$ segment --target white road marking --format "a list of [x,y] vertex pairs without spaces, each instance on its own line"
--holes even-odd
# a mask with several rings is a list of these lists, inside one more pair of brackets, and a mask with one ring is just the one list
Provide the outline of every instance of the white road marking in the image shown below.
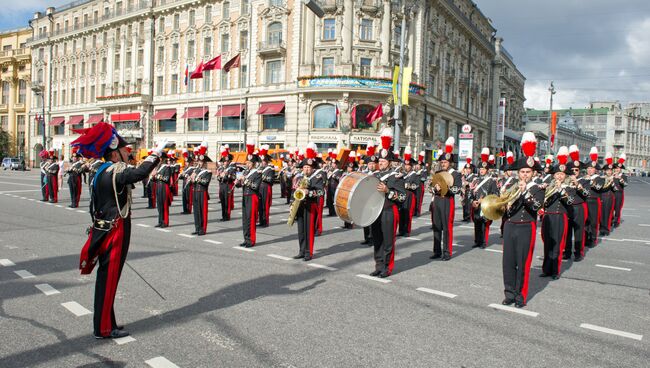
[[332,267],[315,263],[309,263],[306,265],[312,267],[316,268],[325,269],[331,271],[336,271],[337,269]]
[[34,198],[30,198],[29,201],[35,201],[35,199]]
[[415,237],[407,237],[404,239],[413,240],[419,241],[422,239]]
[[650,227],[650,224],[638,224],[638,226],[645,227]]
[[273,258],[279,259],[281,260],[288,261],[292,259],[292,258],[279,255],[273,254],[269,254],[266,256]]
[[454,243],[452,243],[452,246],[460,247],[464,247],[465,245]]
[[607,238],[602,238],[603,241],[625,242],[639,242],[646,243],[650,242],[648,240],[636,239],[618,239],[606,237]]
[[70,211],[74,211],[74,208],[68,207],[65,208],[65,209]]
[[136,341],[136,339],[131,336],[125,336],[127,337],[117,338],[112,340],[119,345],[122,345],[131,342]]
[[18,247],[10,245],[6,245],[5,247],[9,249],[18,249]]
[[644,336],[640,335],[623,331],[611,329],[599,326],[588,324],[583,322],[579,327],[583,328],[596,331],[615,335],[641,341]]
[[222,244],[222,242],[214,240],[209,239],[205,239],[204,242],[215,244],[217,245]]
[[179,368],[179,367],[170,361],[165,358],[161,356],[145,361],[146,364],[153,368]]
[[62,293],[51,286],[52,285],[46,284],[38,284],[34,286],[39,289],[41,291],[47,296],[58,294]]
[[231,247],[234,249],[238,249],[242,251],[249,252],[254,252],[255,250],[251,248],[242,247],[238,246]]
[[137,226],[146,228],[150,228],[152,226],[145,224],[139,223],[135,225]]
[[82,210],[77,210],[76,212],[84,214],[87,212]]
[[486,251],[498,253],[503,253],[503,250],[493,249],[487,248],[483,249]]
[[457,227],[462,228],[474,229],[474,227],[473,226],[465,225],[461,225]]
[[619,262],[628,264],[643,265],[645,264],[641,262],[632,261],[620,260],[619,260],[618,260]]
[[165,232],[168,233],[172,231],[167,229],[161,228],[156,228],[157,231]]
[[427,293],[454,299],[457,295],[432,289],[421,287],[420,287],[415,290],[420,291]]
[[15,266],[15,263],[8,259],[0,259],[0,265],[7,267]]
[[25,200],[28,198],[22,197],[19,198]]
[[77,317],[86,315],[91,314],[93,313],[78,303],[74,301],[70,301],[72,302],[61,303],[61,305],[77,316]]
[[31,278],[35,278],[36,276],[25,270],[18,270],[13,272],[17,274],[17,275],[24,279]]
[[193,238],[197,237],[194,235],[186,234],[182,233],[181,233],[177,235],[180,235],[178,236],[189,238]]
[[630,268],[626,268],[613,266],[598,264],[594,265],[597,267],[598,267],[610,269],[625,271],[631,271],[631,269]]
[[367,275],[363,274],[357,274],[356,276],[361,278],[378,282],[386,284],[391,282],[391,280],[384,278],[380,278]]
[[287,221],[289,219],[287,218],[282,218],[279,220],[283,221]]
[[519,308],[512,307],[499,304],[491,304],[487,306],[489,307],[501,310],[520,314],[532,317],[536,317],[540,314],[539,313],[526,310]]
[[[13,193],[28,192],[39,192],[40,190],[41,189],[37,189],[33,190],[18,190],[4,191],[0,191],[0,194],[9,195],[9,193]],[[8,183],[11,184],[17,184],[19,183]],[[3,184],[7,184],[5,183],[3,182]],[[18,184],[20,185],[22,185],[22,184]]]

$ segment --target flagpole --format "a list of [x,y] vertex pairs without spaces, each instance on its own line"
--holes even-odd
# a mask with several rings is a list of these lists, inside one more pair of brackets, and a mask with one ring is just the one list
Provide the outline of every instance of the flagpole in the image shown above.
[[[221,117],[222,125],[223,123],[223,85],[221,85],[221,83],[223,80],[223,70],[221,70],[220,79],[219,84],[220,82],[220,108],[222,112]],[[222,144],[224,143],[222,142],[221,142]]]
[[[190,82],[189,79],[189,68],[187,64],[186,65],[186,71],[187,75],[185,76],[186,80],[183,80],[187,83],[185,84],[187,97],[186,99],[185,110],[183,116],[187,116],[187,114],[189,102],[189,87],[188,87]],[[184,121],[185,142],[186,147],[188,147],[188,132],[189,124],[185,124],[185,122]],[[186,118],[183,120],[187,120],[187,117]]]

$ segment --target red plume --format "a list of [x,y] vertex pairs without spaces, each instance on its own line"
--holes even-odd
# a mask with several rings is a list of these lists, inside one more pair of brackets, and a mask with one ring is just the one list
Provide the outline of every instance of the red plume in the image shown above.
[[512,165],[514,161],[514,156],[512,152],[510,151],[508,151],[506,155],[507,164]]
[[579,161],[580,157],[580,153],[578,148],[577,145],[571,145],[569,149],[569,154],[573,162],[574,161]]
[[481,152],[481,161],[484,162],[488,162],[489,156],[489,148],[485,147],[484,147]]
[[309,159],[315,159],[317,156],[317,147],[315,143],[311,142],[309,142],[306,148],[306,157]]
[[606,155],[605,160],[608,165],[611,165],[613,162],[613,158],[611,153],[609,152],[607,152]]
[[536,151],[537,145],[537,141],[533,133],[531,132],[525,132],[522,137],[521,145],[522,151],[523,152],[525,156],[530,157],[534,156]]
[[454,148],[455,140],[453,137],[450,137],[446,140],[445,145],[445,152],[448,153],[452,153]]
[[590,157],[591,161],[598,161],[598,151],[597,147],[592,147],[590,151]]
[[381,142],[382,148],[388,150],[391,146],[393,137],[393,133],[392,129],[387,127],[382,130],[381,137]]
[[559,149],[556,156],[559,164],[566,165],[566,164],[568,160],[569,153],[567,147],[565,146],[563,146],[559,148]]

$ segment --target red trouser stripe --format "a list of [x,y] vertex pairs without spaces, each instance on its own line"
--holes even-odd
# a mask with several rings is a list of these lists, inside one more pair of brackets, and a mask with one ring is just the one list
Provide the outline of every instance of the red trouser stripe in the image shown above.
[[587,202],[583,202],[583,222],[582,235],[582,239],[580,251],[581,256],[584,256],[585,241],[586,235],[585,237],[586,229],[586,224],[588,217],[588,206]]
[[78,206],[80,199],[82,188],[82,181],[81,176],[77,176],[76,180],[77,182],[75,197],[76,202],[74,204]]
[[527,298],[529,282],[529,274],[533,256],[536,237],[536,223],[531,221],[531,236],[530,240],[529,251],[525,266],[524,273],[524,278],[521,293],[524,303],[526,302]]
[[208,193],[206,190],[203,195],[203,204],[202,225],[202,231],[206,233],[207,228],[208,216]]
[[607,222],[608,226],[608,231],[611,231],[613,215],[614,213],[616,203],[616,199],[614,195],[612,195],[611,198],[611,204]]
[[272,203],[272,186],[268,185],[267,189],[266,206],[266,215],[265,222],[268,226],[269,225],[270,217],[270,210]]
[[250,226],[250,230],[251,246],[254,246],[256,242],[256,225],[258,214],[259,209],[258,208],[259,203],[259,199],[257,195],[251,195],[251,203]]
[[564,226],[560,243],[559,247],[558,260],[557,259],[558,265],[558,270],[557,268],[558,276],[561,272],[561,269],[564,251],[564,250],[566,246],[566,239],[568,228],[568,218],[567,214],[562,214],[563,220],[563,226]]
[[164,202],[163,203],[163,222],[167,227],[169,224],[169,207],[171,203],[171,193],[170,186],[167,184],[162,184],[164,185],[165,193],[166,197]]
[[394,267],[395,250],[396,242],[396,238],[397,230],[399,222],[399,211],[396,205],[393,205],[393,214],[394,218],[393,223],[393,232],[391,252],[389,259],[388,268],[387,273],[392,274]]
[[227,213],[228,217],[230,217],[232,209],[234,208],[234,192],[233,190],[234,184],[230,183],[228,184],[229,188],[227,199],[228,203],[227,204]]
[[487,221],[485,226],[485,232],[484,243],[486,247],[488,244],[489,237],[490,227],[492,223],[492,221]]
[[324,201],[323,196],[319,196],[321,197],[318,197],[317,208],[317,223],[318,235],[322,235],[322,214],[324,205]]
[[424,184],[421,184],[420,187],[420,192],[418,206],[419,204],[418,213],[422,214],[421,213],[422,205],[424,196],[425,188]]
[[411,233],[411,229],[412,221],[414,214],[414,210],[415,212],[417,198],[415,193],[411,193],[411,201],[408,215],[407,228],[407,233],[409,234]]
[[622,216],[622,211],[624,204],[624,192],[622,192],[621,195],[621,203],[619,211],[617,225],[620,225],[620,223]]
[[453,248],[453,227],[455,212],[455,202],[454,197],[451,197],[450,200],[449,210],[450,214],[449,213],[448,228],[449,236],[447,240],[448,244],[449,255],[450,257],[452,256]]
[[110,238],[110,242],[105,243],[111,245],[108,264],[108,270],[104,297],[101,314],[100,333],[104,336],[109,335],[114,326],[112,324],[112,314],[114,301],[119,277],[123,236],[123,222],[118,220],[118,223]]
[[54,202],[58,202],[58,177],[54,177],[54,180],[52,180],[52,185],[53,191],[52,195]]

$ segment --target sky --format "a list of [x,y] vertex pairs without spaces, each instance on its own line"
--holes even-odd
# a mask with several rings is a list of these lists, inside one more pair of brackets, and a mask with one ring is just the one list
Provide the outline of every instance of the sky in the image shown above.
[[[554,97],[554,108],[584,108],[590,101],[617,100],[624,104],[631,102],[650,101],[650,0],[475,0],[480,10],[492,20],[498,36],[504,38],[504,45],[527,80],[525,89],[526,107],[542,109],[549,109],[549,84],[553,81],[557,93]],[[26,26],[34,11],[43,11],[48,6],[58,6],[69,3],[71,0],[2,0],[2,10],[0,14],[0,29],[6,30]]]

